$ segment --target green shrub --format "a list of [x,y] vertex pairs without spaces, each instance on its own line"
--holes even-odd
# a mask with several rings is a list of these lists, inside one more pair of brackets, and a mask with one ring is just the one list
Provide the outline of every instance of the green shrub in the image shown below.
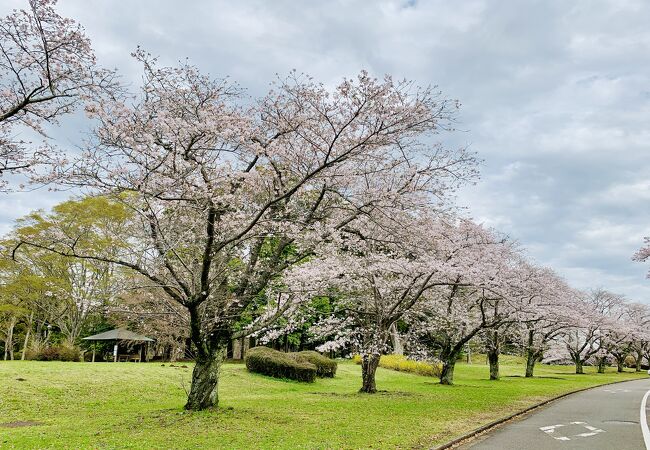
[[294,358],[306,361],[316,366],[317,370],[316,375],[319,377],[327,377],[331,378],[335,376],[337,369],[337,363],[333,360],[315,351],[300,351],[302,352],[290,353]]
[[[416,361],[408,359],[405,355],[382,355],[380,358],[379,367],[403,372],[412,373],[425,376],[440,377],[442,370],[442,366],[441,362]],[[361,358],[359,355],[355,355],[352,360],[357,364],[361,364]]]
[[314,382],[316,377],[317,368],[314,364],[293,357],[288,354],[266,347],[255,347],[250,349],[246,352],[245,361],[246,366],[249,371],[278,378],[283,378],[306,382]]
[[58,345],[56,346],[49,346],[41,349],[33,353],[25,355],[30,359],[40,361],[80,361],[81,357],[81,352],[77,347],[73,347],[62,345]]

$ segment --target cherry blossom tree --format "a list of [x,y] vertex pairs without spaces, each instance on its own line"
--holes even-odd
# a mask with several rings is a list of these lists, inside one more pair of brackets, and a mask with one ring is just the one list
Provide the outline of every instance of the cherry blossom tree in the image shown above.
[[647,305],[640,303],[630,303],[627,307],[627,316],[628,326],[632,329],[631,334],[630,349],[634,356],[636,361],[635,368],[637,372],[641,371],[641,367],[645,354],[650,346],[650,309]]
[[446,283],[433,288],[426,293],[424,301],[418,303],[407,316],[410,329],[410,346],[420,354],[436,356],[443,362],[440,384],[453,384],[453,377],[456,360],[467,343],[481,332],[518,320],[512,311],[519,299],[508,291],[517,284],[519,254],[513,243],[491,231],[466,220],[462,220],[454,224],[450,224],[444,232],[440,232],[437,260],[445,261]]
[[[616,363],[618,373],[623,372],[626,360],[628,356],[639,349],[642,349],[642,343],[647,333],[644,322],[647,324],[647,312],[642,305],[630,303],[626,302],[622,296],[611,295],[618,298],[618,303],[609,308],[606,312],[609,319],[609,323],[603,335],[603,347],[606,354],[612,355]],[[598,369],[601,373],[604,366],[599,359]],[[637,366],[640,366],[638,353],[635,358],[637,362]]]
[[[644,240],[644,246],[633,256],[633,260],[643,262],[650,260],[650,237],[645,237]],[[649,271],[648,276],[650,279],[650,273]]]
[[83,102],[102,93],[111,92],[116,88],[112,72],[97,68],[94,53],[82,27],[70,19],[61,17],[55,10],[56,0],[29,0],[28,10],[15,11],[0,20],[0,178],[6,173],[29,170],[38,162],[56,162],[51,147],[42,146],[34,150],[28,141],[18,137],[22,130],[32,130],[44,136],[45,132],[44,124],[56,124],[59,118],[74,111]]
[[493,298],[492,313],[493,317],[502,316],[508,317],[512,320],[507,320],[496,326],[485,329],[480,333],[487,356],[490,369],[490,380],[496,380],[500,379],[499,368],[499,358],[502,346],[508,341],[516,341],[517,328],[528,319],[530,319],[531,313],[539,311],[540,305],[532,303],[544,297],[546,286],[543,279],[543,270],[529,263],[521,257],[516,258],[512,255],[512,265],[504,277],[503,273],[498,289],[504,299],[500,300],[498,296]]
[[543,359],[544,355],[557,341],[567,329],[576,325],[580,320],[580,311],[576,309],[576,299],[580,298],[580,293],[572,288],[549,268],[534,268],[535,274],[530,278],[529,295],[525,300],[527,306],[518,327],[521,334],[521,340],[526,358],[526,366],[525,377],[533,377],[535,364]]
[[377,391],[375,377],[381,355],[388,351],[390,339],[396,323],[422,299],[426,292],[436,286],[448,283],[444,260],[431,257],[435,252],[440,222],[427,217],[415,218],[404,213],[390,216],[368,217],[356,223],[354,227],[348,226],[342,230],[338,240],[322,247],[320,256],[296,268],[293,284],[299,279],[299,286],[310,287],[319,295],[328,294],[336,298],[334,313],[313,327],[316,334],[331,338],[319,348],[320,351],[349,349],[361,356],[362,384],[360,392],[373,393]]
[[584,374],[583,365],[604,350],[605,337],[607,331],[611,325],[611,320],[608,316],[610,310],[618,308],[621,302],[621,298],[602,289],[598,289],[582,296],[581,302],[576,302],[575,309],[581,312],[580,321],[563,335],[562,339],[571,359],[575,363],[576,374]]
[[[450,192],[475,174],[474,156],[463,150],[447,150],[440,145],[424,146],[421,139],[448,127],[458,105],[429,89],[420,89],[408,82],[395,82],[389,77],[379,80],[362,73],[354,80],[345,80],[331,92],[307,77],[294,74],[276,83],[273,90],[257,103],[242,100],[241,89],[225,80],[213,80],[186,63],[176,67],[159,67],[155,60],[139,50],[135,55],[144,65],[144,82],[140,94],[119,100],[104,99],[87,109],[99,123],[85,154],[70,167],[52,175],[64,185],[83,187],[121,202],[133,212],[128,246],[115,255],[81,251],[76,238],[53,231],[50,241],[25,242],[69,257],[109,262],[137,272],[187,311],[189,334],[197,357],[186,409],[202,409],[217,406],[219,369],[230,340],[263,329],[286,313],[294,295],[271,294],[285,271],[309,258],[323,242],[335,238],[338,232],[373,211],[383,210],[387,215],[410,206],[444,202]],[[243,330],[241,320],[265,308],[268,313]]]

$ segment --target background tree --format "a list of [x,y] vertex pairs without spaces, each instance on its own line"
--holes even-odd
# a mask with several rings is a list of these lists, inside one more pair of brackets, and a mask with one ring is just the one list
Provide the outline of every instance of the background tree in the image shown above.
[[33,130],[45,136],[44,123],[53,124],[63,115],[70,113],[87,99],[115,89],[112,72],[98,69],[90,43],[82,27],[70,19],[59,16],[54,9],[57,0],[29,0],[29,9],[15,11],[0,20],[0,115],[0,178],[7,172],[23,171],[31,168],[36,162],[54,161],[53,149],[45,147],[34,150],[30,143],[15,137],[21,128]]
[[575,300],[580,298],[581,294],[569,287],[567,283],[550,269],[537,267],[533,269],[536,273],[529,280],[528,291],[529,295],[523,299],[526,305],[518,326],[526,360],[525,377],[533,377],[535,364],[543,359],[545,352],[551,348],[566,330],[580,322],[580,310],[576,307],[580,304]]
[[[482,331],[495,328],[517,318],[511,314],[510,303],[513,299],[507,293],[508,287],[516,282],[507,278],[515,274],[512,263],[518,259],[514,246],[493,232],[466,220],[451,223],[439,231],[437,261],[445,261],[447,281],[444,285],[434,287],[426,293],[424,301],[418,303],[408,315],[410,331],[410,346],[425,355],[437,356],[442,362],[441,384],[453,384],[453,375],[456,362],[465,345]],[[429,263],[436,264],[436,260]]]
[[[637,251],[633,257],[633,260],[644,262],[650,260],[650,237],[645,237],[644,240],[644,244],[645,244],[642,248]],[[648,272],[648,276],[650,279],[650,272]]]
[[603,349],[604,338],[609,325],[608,313],[610,309],[617,308],[621,301],[620,297],[601,289],[597,289],[583,296],[581,303],[576,304],[577,309],[582,312],[579,323],[564,334],[562,339],[570,356],[576,367],[576,374],[584,374],[583,365]]
[[[92,259],[71,259],[33,245],[14,253],[16,263],[48,282],[48,296],[44,300],[49,304],[40,306],[49,311],[49,321],[58,327],[70,347],[76,345],[86,324],[91,316],[100,312],[113,300],[121,288],[120,275],[109,262]],[[51,213],[35,212],[18,221],[13,237],[14,242],[29,241],[35,243],[48,243],[57,236],[63,240],[73,236],[78,240],[74,244],[77,251],[107,255],[114,254],[127,244],[126,222],[130,214],[122,204],[103,197],[88,197],[78,200],[72,200],[56,205]]]
[[635,369],[638,373],[641,369],[646,350],[650,344],[650,332],[649,328],[650,322],[650,310],[647,305],[640,303],[630,303],[627,307],[627,315],[628,325],[631,329],[631,335],[630,348],[635,358]]
[[361,356],[362,376],[361,392],[376,393],[375,375],[381,355],[388,351],[390,338],[397,321],[401,320],[422,298],[424,294],[435,286],[448,283],[448,278],[444,272],[444,261],[430,257],[435,253],[437,222],[430,218],[415,218],[405,214],[389,216],[369,217],[343,229],[339,239],[335,243],[321,247],[321,254],[308,262],[297,267],[293,277],[300,279],[300,285],[315,291],[318,296],[328,294],[336,296],[333,314],[314,326],[321,336],[326,336],[330,338],[319,350],[336,350],[346,347]]

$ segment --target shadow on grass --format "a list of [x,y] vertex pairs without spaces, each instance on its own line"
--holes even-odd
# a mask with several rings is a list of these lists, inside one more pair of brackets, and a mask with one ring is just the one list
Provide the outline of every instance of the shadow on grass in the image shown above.
[[[532,377],[527,377],[530,379],[551,379],[562,380],[566,380],[566,378],[554,376],[536,376]],[[521,375],[508,375],[504,377],[507,378],[527,378]]]
[[373,394],[363,393],[358,391],[352,392],[341,393],[333,392],[309,392],[309,394],[322,396],[327,397],[346,397],[350,398],[363,396],[366,397],[380,396],[385,397],[410,397],[421,396],[420,394],[412,392],[411,392],[379,390]]
[[28,427],[44,425],[44,423],[42,422],[30,421],[14,421],[16,422],[0,423],[0,427],[5,428],[11,428]]

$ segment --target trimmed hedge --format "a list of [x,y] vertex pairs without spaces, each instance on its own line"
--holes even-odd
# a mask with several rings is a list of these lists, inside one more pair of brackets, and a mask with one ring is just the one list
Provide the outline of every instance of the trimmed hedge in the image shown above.
[[302,352],[291,353],[289,354],[297,359],[306,361],[316,366],[317,370],[316,375],[319,377],[326,377],[331,378],[335,376],[337,369],[337,363],[333,360],[315,351],[300,351]]
[[283,378],[306,382],[314,382],[316,377],[317,367],[313,364],[305,360],[297,359],[289,354],[266,347],[261,346],[249,349],[246,353],[245,358],[245,363],[248,371],[278,378]]

